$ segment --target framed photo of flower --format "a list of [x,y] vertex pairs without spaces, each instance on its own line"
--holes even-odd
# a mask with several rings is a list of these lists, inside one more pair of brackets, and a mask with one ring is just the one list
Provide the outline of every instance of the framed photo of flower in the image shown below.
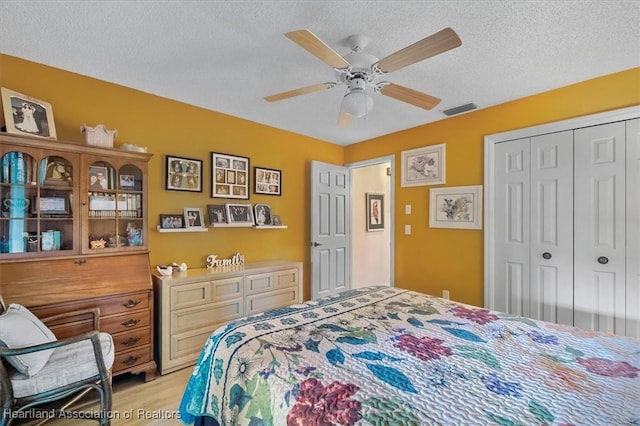
[[165,155],[165,160],[166,164],[165,171],[165,189],[168,190],[202,192],[202,160]]
[[404,151],[401,154],[401,187],[407,187],[429,185],[444,184],[446,180],[446,144],[440,144]]
[[243,157],[213,152],[211,153],[212,171],[211,179],[212,185],[212,189],[211,198],[217,198],[242,199],[249,199],[249,185],[250,161],[248,157]]
[[2,101],[7,132],[14,134],[31,136],[50,139],[57,139],[52,107],[51,104],[14,91],[3,87],[0,90]]
[[254,194],[276,195],[280,196],[282,192],[282,171],[275,169],[269,169],[261,167],[254,167]]
[[482,185],[470,186],[435,188],[430,188],[430,209],[429,226],[433,228],[476,229],[482,229]]

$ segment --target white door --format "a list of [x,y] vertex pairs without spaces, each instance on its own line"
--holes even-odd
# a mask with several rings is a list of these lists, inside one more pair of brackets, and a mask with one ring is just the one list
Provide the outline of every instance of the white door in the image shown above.
[[312,161],[311,169],[311,290],[313,299],[334,294],[345,290],[350,289],[350,237],[350,172],[348,168],[336,165]]
[[631,337],[640,338],[640,119],[626,121],[627,167],[627,192],[626,196],[627,206],[627,220],[626,225],[627,247],[626,253],[627,257],[626,298],[626,310],[627,314],[626,329],[626,335]]
[[575,172],[574,187],[575,213],[575,317],[575,325],[582,328],[625,334],[625,283],[626,277],[625,190],[625,122],[619,122],[575,130]]

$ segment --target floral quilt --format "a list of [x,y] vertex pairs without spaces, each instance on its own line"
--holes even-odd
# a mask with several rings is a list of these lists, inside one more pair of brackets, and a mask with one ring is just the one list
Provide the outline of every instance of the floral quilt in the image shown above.
[[640,425],[640,341],[499,313],[397,288],[368,287],[313,301],[270,311],[230,323],[214,332],[205,345],[184,393],[180,407],[181,418],[186,424],[205,419],[208,423],[224,425],[489,425]]

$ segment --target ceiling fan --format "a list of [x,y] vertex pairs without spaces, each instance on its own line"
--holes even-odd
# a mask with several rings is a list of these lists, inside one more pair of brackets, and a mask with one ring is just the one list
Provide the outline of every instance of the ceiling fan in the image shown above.
[[310,31],[305,29],[289,32],[284,35],[334,69],[335,75],[337,81],[315,84],[265,97],[266,101],[273,102],[333,88],[339,85],[347,86],[342,102],[337,125],[346,125],[352,122],[353,118],[360,118],[366,116],[373,106],[373,100],[366,91],[367,87],[375,93],[393,98],[427,110],[434,108],[441,100],[430,95],[387,81],[378,81],[382,76],[460,46],[463,43],[452,28],[446,28],[379,60],[376,56],[363,52],[369,39],[361,35],[350,36],[347,40],[351,47],[351,52],[343,57],[333,50]]

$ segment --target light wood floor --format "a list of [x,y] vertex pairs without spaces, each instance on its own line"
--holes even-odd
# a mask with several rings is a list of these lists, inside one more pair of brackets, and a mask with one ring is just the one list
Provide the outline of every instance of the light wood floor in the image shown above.
[[[133,375],[127,374],[113,378],[113,388],[112,425],[156,426],[183,425],[177,416],[179,405],[189,377],[193,371],[193,367],[189,367],[163,376],[158,375],[156,379],[145,383],[143,375]],[[61,419],[46,421],[45,426],[94,426],[99,423],[93,420]],[[99,410],[96,391],[92,391],[87,397],[89,401],[83,400],[72,408],[82,412]],[[13,423],[22,426],[32,425],[37,423],[30,421]]]

